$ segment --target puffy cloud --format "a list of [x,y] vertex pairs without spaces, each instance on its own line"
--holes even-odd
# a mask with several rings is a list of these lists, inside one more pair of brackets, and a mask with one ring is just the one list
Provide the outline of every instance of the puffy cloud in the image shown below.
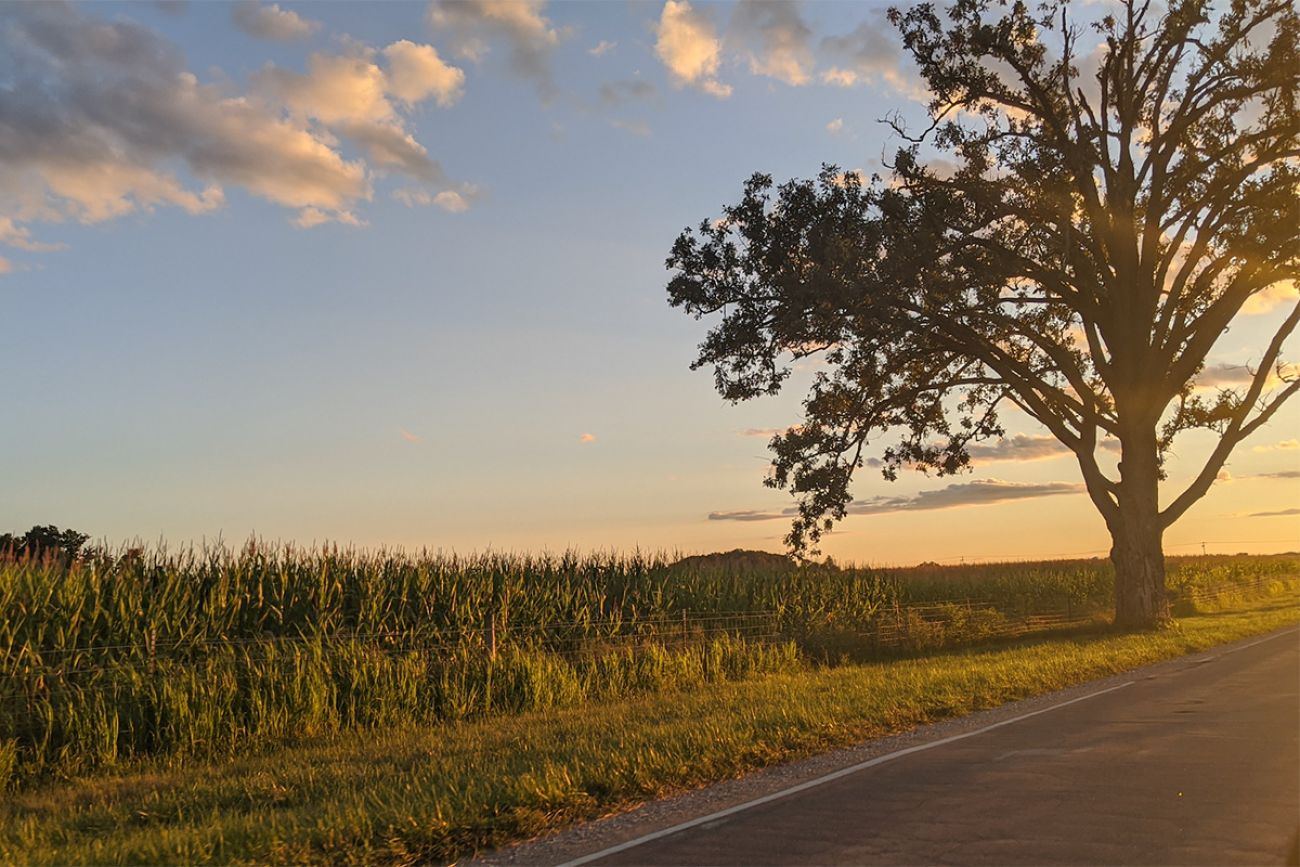
[[[267,66],[254,76],[249,93],[241,94],[230,85],[204,83],[188,70],[178,49],[152,31],[128,21],[103,22],[61,3],[11,6],[0,29],[0,93],[0,206],[7,214],[0,241],[37,250],[25,223],[72,218],[91,223],[166,204],[199,214],[224,204],[224,186],[237,185],[270,202],[299,211],[295,222],[306,227],[331,220],[359,225],[352,208],[371,197],[377,170],[399,172],[438,189],[450,187],[438,166],[405,128],[402,114],[388,97],[413,96],[411,80],[388,75],[374,62],[375,52],[360,46],[346,56],[312,54],[305,74]],[[344,155],[345,143],[361,149],[365,157]]]
[[329,222],[337,222],[345,225],[358,226],[365,224],[350,211],[338,211],[327,213],[311,206],[302,209],[292,221],[297,226],[301,228],[309,228]]
[[858,79],[857,73],[851,70],[834,67],[822,72],[821,79],[824,83],[835,86],[842,87],[852,87],[857,83]]
[[433,203],[444,210],[454,213],[462,212],[468,209],[469,205],[469,201],[459,192],[455,190],[443,190],[433,197]]
[[263,5],[256,0],[241,0],[232,7],[231,13],[232,21],[237,28],[249,35],[257,38],[275,41],[286,41],[304,38],[318,30],[321,26],[318,21],[303,18],[293,11],[281,9],[278,4]]
[[407,104],[414,104],[432,96],[440,106],[447,107],[457,102],[462,94],[465,78],[464,71],[444,62],[432,46],[417,44],[407,40],[400,40],[389,45],[383,52],[389,63],[388,84],[391,94]]
[[843,130],[844,122],[842,118],[836,118],[826,124],[826,130],[832,134],[838,134]]
[[1198,376],[1196,381],[1198,386],[1207,387],[1224,387],[1247,386],[1253,381],[1254,373],[1245,365],[1237,365],[1221,362],[1206,365]]
[[429,12],[429,21],[436,28],[451,33],[456,56],[475,62],[480,61],[487,53],[489,39],[504,39],[509,46],[509,60],[512,70],[520,76],[533,82],[544,99],[551,99],[556,92],[551,69],[551,58],[563,35],[542,13],[545,0],[434,0]]
[[1280,306],[1300,300],[1300,284],[1293,280],[1284,280],[1270,285],[1263,290],[1249,297],[1241,309],[1242,313],[1246,315],[1260,315],[1269,313]]
[[315,119],[327,125],[342,123],[388,122],[395,118],[395,110],[387,95],[388,83],[384,73],[367,52],[349,55],[312,54],[308,60],[308,70],[305,74],[269,65],[255,77],[255,85],[303,119]]
[[18,225],[9,217],[0,215],[0,244],[6,245],[30,252],[50,252],[64,249],[66,245],[43,243],[34,241],[28,228]]
[[753,74],[771,77],[793,86],[805,85],[810,81],[814,58],[810,42],[812,33],[801,17],[797,3],[792,0],[740,0],[734,10],[728,34],[729,43],[735,40],[747,57],[750,69]]
[[[922,491],[913,496],[886,497],[882,496],[851,502],[847,508],[848,514],[859,515],[911,511],[930,511],[1068,494],[1076,494],[1085,490],[1081,483],[1054,482],[1040,483],[1024,483],[990,479],[948,485],[941,489]],[[778,512],[753,510],[709,513],[708,520],[759,521],[791,518],[797,514],[797,509],[787,508]]]
[[[1071,454],[1070,450],[1052,435],[1030,435],[1018,434],[1011,437],[1004,438],[992,444],[973,444],[967,448],[973,461],[978,463],[1005,461],[1032,461],[1050,459]],[[1106,451],[1118,451],[1120,447],[1118,440],[1112,439],[1103,439],[1099,444],[1099,448]]]
[[479,196],[479,189],[471,184],[461,184],[456,188],[443,190],[435,194],[424,188],[402,188],[393,192],[393,198],[409,207],[436,205],[447,212],[458,213],[466,211]]
[[594,46],[586,51],[588,54],[595,57],[601,57],[615,49],[618,43],[605,40],[601,40]]
[[851,87],[861,84],[884,85],[899,93],[927,103],[930,96],[927,89],[917,76],[906,69],[903,54],[890,26],[881,13],[874,13],[872,18],[863,22],[848,34],[823,38],[820,44],[820,53],[829,60],[831,65],[820,74],[823,83],[841,87]]
[[10,260],[4,257],[0,256],[0,274],[12,273],[14,267]]
[[579,442],[583,444],[587,444],[595,442],[596,438],[593,434],[589,433],[583,433],[578,437]]
[[666,0],[657,28],[656,54],[668,69],[676,86],[691,86],[720,99],[731,95],[731,87],[716,80],[721,58],[721,43],[709,18],[693,9],[687,0]]
[[447,180],[439,164],[430,158],[425,148],[409,133],[399,125],[388,123],[369,123],[363,122],[343,122],[336,125],[335,129],[366,149],[374,165],[392,169],[433,185],[446,186]]
[[[1254,381],[1257,369],[1245,364],[1234,364],[1226,362],[1214,362],[1205,366],[1195,379],[1195,387],[1201,390],[1236,389],[1247,389]],[[1272,370],[1267,373],[1264,383],[1264,389],[1273,389],[1297,373],[1297,365],[1282,365],[1281,371]]]

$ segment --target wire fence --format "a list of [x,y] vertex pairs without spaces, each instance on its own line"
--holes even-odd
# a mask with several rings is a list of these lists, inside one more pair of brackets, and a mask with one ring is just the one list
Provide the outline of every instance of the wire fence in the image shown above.
[[[1104,623],[1107,611],[1093,604],[1012,607],[987,599],[969,598],[878,606],[868,618],[844,622],[831,611],[821,616],[787,610],[709,612],[639,619],[628,617],[543,623],[510,623],[503,614],[489,613],[483,626],[442,629],[346,631],[310,634],[246,636],[234,638],[179,638],[130,644],[87,645],[45,650],[28,646],[0,660],[0,681],[78,680],[106,672],[151,671],[176,665],[201,665],[211,658],[236,654],[243,659],[271,659],[285,651],[339,651],[395,657],[416,654],[453,661],[475,658],[491,661],[504,652],[535,651],[566,659],[642,650],[652,646],[668,650],[709,643],[724,638],[756,643],[794,642],[805,650],[829,652],[852,642],[857,655],[886,654],[1016,638]],[[1184,591],[1177,598],[1198,606],[1230,595],[1257,594],[1278,582],[1267,577],[1245,582],[1231,582]]]

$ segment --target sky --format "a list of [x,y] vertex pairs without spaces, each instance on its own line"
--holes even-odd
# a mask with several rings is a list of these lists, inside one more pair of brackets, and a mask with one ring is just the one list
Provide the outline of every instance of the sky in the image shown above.
[[[814,371],[803,362],[782,395],[734,406],[717,397],[710,372],[688,370],[707,327],[667,305],[665,258],[676,234],[736,202],[750,173],[808,178],[825,162],[873,173],[898,145],[882,118],[922,119],[919,85],[883,18],[884,4],[654,2],[625,4],[576,2],[8,4],[0,8],[0,351],[7,409],[0,417],[0,531],[53,522],[110,542],[271,539],[458,551],[782,549],[791,495],[763,487],[769,437],[800,419],[800,399]],[[835,558],[871,564],[1103,555],[1109,542],[1071,461],[1029,417],[1009,415],[1007,442],[984,444],[969,475],[939,478],[909,472],[890,484],[868,467],[859,472],[852,514],[821,546]],[[1165,536],[1169,553],[1293,550],[1300,546],[1300,406],[1288,405],[1234,455],[1221,481]],[[1282,308],[1260,305],[1223,337],[1209,368],[1229,378],[1261,353]],[[1179,440],[1166,484],[1168,501],[1194,475],[1213,440],[1202,432]]]

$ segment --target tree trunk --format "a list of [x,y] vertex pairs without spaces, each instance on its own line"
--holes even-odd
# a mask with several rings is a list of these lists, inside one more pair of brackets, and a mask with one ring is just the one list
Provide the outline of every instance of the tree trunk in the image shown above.
[[1134,630],[1158,628],[1170,620],[1170,612],[1165,586],[1165,566],[1162,545],[1162,531],[1153,511],[1148,515],[1125,515],[1121,508],[1121,519],[1125,525],[1117,532],[1113,531],[1113,544],[1110,555],[1115,569],[1115,585],[1116,597],[1115,624],[1124,629]]
[[1163,531],[1159,513],[1158,491],[1160,474],[1154,425],[1148,430],[1135,431],[1126,436],[1121,436],[1122,454],[1118,495],[1118,521],[1110,528],[1113,542],[1110,556],[1114,565],[1116,598],[1115,624],[1122,629],[1139,630],[1159,628],[1171,619],[1165,584],[1165,566],[1162,541]]

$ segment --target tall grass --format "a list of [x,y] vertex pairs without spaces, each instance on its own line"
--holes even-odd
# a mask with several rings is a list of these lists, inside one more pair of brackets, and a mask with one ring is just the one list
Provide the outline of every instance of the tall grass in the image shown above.
[[[237,552],[222,548],[96,554],[78,561],[0,558],[0,786],[42,774],[78,773],[142,757],[222,756],[339,730],[452,720],[569,706],[638,692],[700,686],[878,650],[882,615],[909,603],[964,599],[942,623],[905,620],[914,650],[993,636],[1009,611],[1064,604],[1098,612],[1111,604],[1110,568],[1098,561],[880,571],[771,564],[741,568],[648,554],[451,555],[298,548],[251,543]],[[1170,586],[1189,600],[1204,586],[1300,574],[1298,558],[1211,558],[1172,562]],[[875,645],[864,639],[875,623]]]

